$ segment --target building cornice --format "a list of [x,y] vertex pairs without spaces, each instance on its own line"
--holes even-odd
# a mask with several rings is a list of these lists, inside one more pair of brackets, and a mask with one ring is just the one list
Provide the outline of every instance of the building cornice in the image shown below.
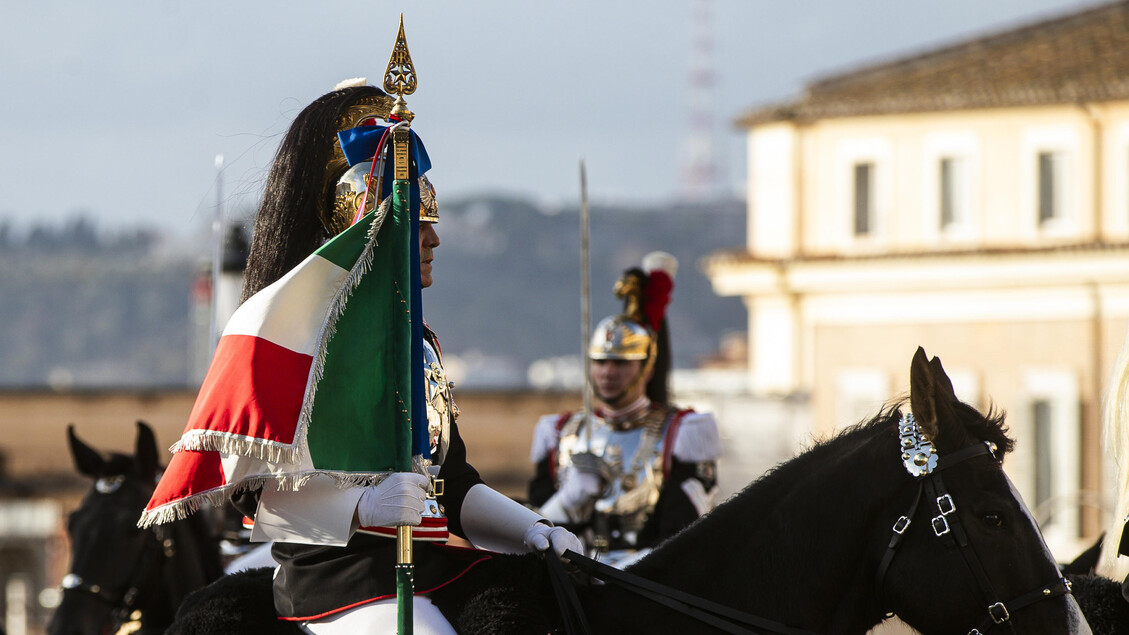
[[1003,289],[1096,284],[1129,284],[1129,243],[1087,243],[1035,248],[994,248],[945,251],[926,251],[857,255],[809,255],[785,259],[757,257],[745,251],[718,252],[704,259],[703,265],[718,294],[730,296],[896,292],[949,289]]

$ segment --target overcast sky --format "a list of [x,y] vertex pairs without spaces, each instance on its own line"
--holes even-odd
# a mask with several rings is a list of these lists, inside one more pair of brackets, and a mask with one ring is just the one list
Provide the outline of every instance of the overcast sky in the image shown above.
[[[343,79],[363,75],[378,84],[392,48],[401,11],[420,89],[408,101],[435,165],[431,175],[440,197],[497,191],[524,195],[547,204],[572,204],[578,199],[578,160],[585,157],[592,201],[642,203],[686,196],[683,174],[691,118],[703,110],[695,104],[707,96],[716,133],[716,158],[728,190],[740,195],[744,165],[742,138],[730,122],[746,108],[799,96],[806,81],[1095,5],[1077,0],[950,0],[928,2],[897,0],[574,0],[569,2],[432,0],[381,2],[226,0],[66,1],[5,2],[0,36],[0,220],[60,222],[86,212],[104,229],[143,223],[182,233],[205,226],[217,207],[215,155],[223,154],[222,196],[227,212],[253,204],[281,134],[299,109]],[[693,14],[708,6],[716,86],[694,97],[688,77],[703,63],[692,42],[703,30]]]

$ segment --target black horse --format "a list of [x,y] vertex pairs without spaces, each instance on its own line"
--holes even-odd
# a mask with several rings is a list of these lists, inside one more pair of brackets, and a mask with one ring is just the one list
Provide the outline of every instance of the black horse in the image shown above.
[[72,548],[70,573],[63,579],[63,597],[48,626],[49,635],[96,635],[119,632],[142,633],[163,633],[185,596],[222,576],[218,541],[204,513],[154,529],[139,530],[136,521],[155,488],[159,467],[156,441],[150,426],[138,421],[135,456],[112,452],[107,459],[76,437],[73,425],[68,427],[69,446],[77,471],[95,480],[93,487],[67,521]]
[[[985,416],[958,400],[940,362],[918,349],[911,364],[910,399],[892,404],[871,421],[859,424],[776,468],[627,569],[633,575],[808,633],[862,634],[894,613],[925,635],[961,633],[1087,634],[1091,632],[1031,517],[1000,466],[1011,446],[1001,414]],[[459,633],[560,633],[562,624],[544,566],[535,556],[498,556],[476,565],[466,576],[431,595]],[[641,597],[615,584],[586,584],[576,590],[590,626],[598,633],[695,633],[715,630],[661,602]],[[228,578],[217,603],[215,589],[205,589],[185,603],[170,633],[231,633],[247,628],[229,594],[238,581]],[[262,570],[246,578],[259,581],[259,598],[269,597],[269,575]],[[916,419],[903,415],[907,405]]]

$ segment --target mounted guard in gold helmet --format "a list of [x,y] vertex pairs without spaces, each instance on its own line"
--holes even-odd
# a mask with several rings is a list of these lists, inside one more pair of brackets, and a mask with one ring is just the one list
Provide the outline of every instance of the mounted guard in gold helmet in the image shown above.
[[670,299],[678,261],[668,253],[654,252],[645,257],[641,267],[626,270],[614,287],[614,294],[624,302],[623,312],[603,319],[593,329],[587,349],[591,367],[589,380],[597,405],[590,419],[582,411],[543,416],[536,425],[531,456],[537,472],[529,487],[530,501],[550,520],[573,528],[585,541],[589,552],[599,553],[604,560],[624,565],[646,553],[646,549],[676,532],[713,507],[717,491],[716,462],[721,452],[717,422],[710,414],[677,407],[669,401],[670,344],[665,314]]

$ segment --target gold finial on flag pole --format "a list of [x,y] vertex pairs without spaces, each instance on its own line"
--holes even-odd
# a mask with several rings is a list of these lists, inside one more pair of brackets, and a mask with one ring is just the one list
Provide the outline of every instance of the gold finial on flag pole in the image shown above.
[[408,108],[402,96],[413,94],[418,86],[416,74],[405,37],[402,14],[401,13],[398,35],[384,75],[383,88],[387,93],[396,95],[396,99],[392,110],[391,115],[410,122],[414,116]]

